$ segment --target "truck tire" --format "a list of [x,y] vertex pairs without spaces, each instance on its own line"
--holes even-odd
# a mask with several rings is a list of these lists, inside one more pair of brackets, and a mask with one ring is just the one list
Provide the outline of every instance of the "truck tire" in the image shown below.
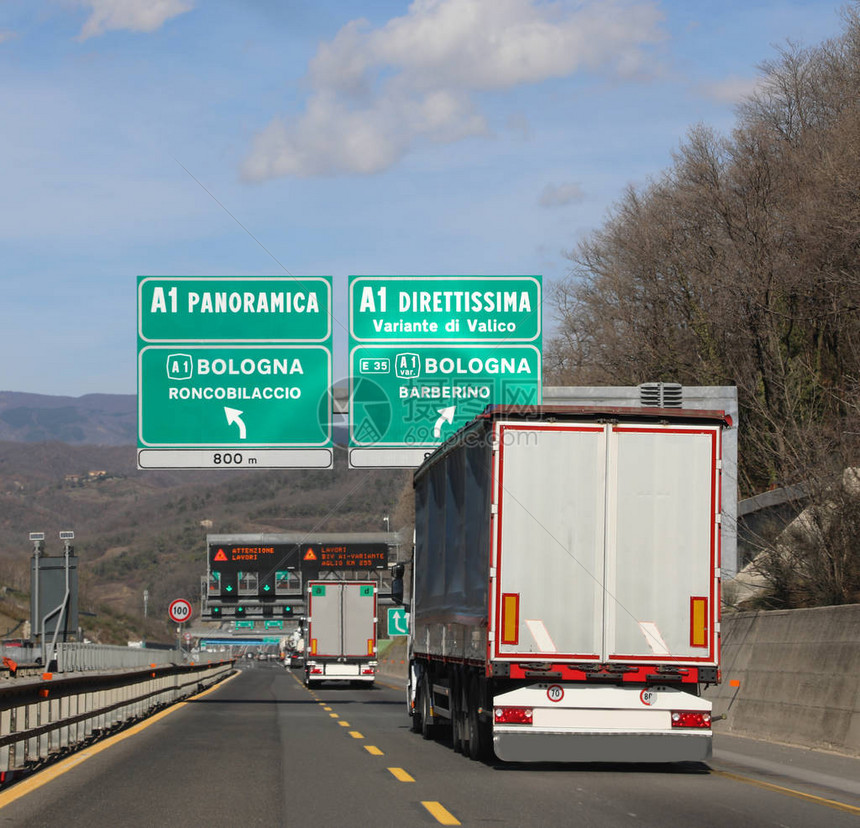
[[431,707],[432,689],[431,680],[425,675],[420,685],[421,689],[420,695],[421,701],[421,732],[423,740],[432,740],[435,736],[436,727],[432,720]]
[[422,726],[420,708],[420,699],[418,699],[410,717],[410,730],[414,733],[422,733]]
[[482,720],[479,711],[483,704],[483,696],[480,679],[474,675],[469,683],[467,715],[468,729],[468,755],[472,760],[481,761],[490,757],[491,751],[490,739],[491,733],[487,723]]
[[418,692],[420,688],[419,684],[415,694],[414,705],[410,709],[411,701],[411,677],[407,689],[407,705],[410,710],[410,730],[414,733],[421,733],[421,724],[420,707],[421,701]]
[[463,689],[464,685],[460,672],[453,674],[451,684],[451,709],[452,731],[452,746],[455,752],[465,754],[468,750],[468,727],[465,714],[466,706]]

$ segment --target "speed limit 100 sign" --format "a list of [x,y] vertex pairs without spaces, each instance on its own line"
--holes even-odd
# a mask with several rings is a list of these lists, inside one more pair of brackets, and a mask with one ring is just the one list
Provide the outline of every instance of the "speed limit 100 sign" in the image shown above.
[[181,623],[190,619],[192,612],[192,608],[190,602],[184,599],[176,599],[169,604],[168,614],[171,620],[177,623]]

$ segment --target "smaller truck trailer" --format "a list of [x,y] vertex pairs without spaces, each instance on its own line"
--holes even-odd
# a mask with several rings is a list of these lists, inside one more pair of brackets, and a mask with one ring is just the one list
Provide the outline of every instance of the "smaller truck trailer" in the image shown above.
[[377,600],[378,584],[370,581],[308,581],[306,645],[305,650],[305,684],[310,687],[327,680],[347,681],[357,684],[374,684],[377,667]]
[[[413,730],[431,739],[439,727],[451,728],[453,747],[477,760],[494,753],[501,761],[662,762],[707,760],[712,750],[711,707],[701,690],[719,681],[720,547],[721,519],[720,492],[722,431],[731,424],[724,412],[650,408],[530,407],[491,406],[428,457],[414,475],[416,510],[412,582],[407,703]],[[391,594],[398,600],[403,586],[397,572]]]

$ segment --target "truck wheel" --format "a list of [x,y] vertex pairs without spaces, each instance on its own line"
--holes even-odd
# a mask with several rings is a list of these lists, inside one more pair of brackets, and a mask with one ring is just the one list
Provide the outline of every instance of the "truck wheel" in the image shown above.
[[454,674],[451,684],[451,709],[452,731],[452,745],[455,752],[460,753],[466,753],[468,749],[467,727],[464,714],[465,706],[463,695],[463,683],[459,674]]
[[421,730],[422,738],[429,741],[435,737],[435,726],[432,721],[431,706],[432,708],[431,700],[432,688],[431,681],[425,676],[421,684]]
[[468,732],[468,747],[469,757],[473,760],[480,761],[490,757],[490,732],[488,726],[481,719],[479,715],[479,709],[483,704],[483,695],[480,691],[480,680],[476,677],[472,677],[469,686],[467,714]]
[[411,732],[416,733],[422,732],[422,728],[420,708],[420,699],[418,699],[410,717],[410,728]]
[[411,711],[410,718],[410,730],[414,733],[421,733],[421,727],[420,707],[421,701],[418,691],[420,684],[416,690],[416,696],[414,702],[414,706],[412,706],[411,695],[411,677],[410,682],[407,688],[407,708]]

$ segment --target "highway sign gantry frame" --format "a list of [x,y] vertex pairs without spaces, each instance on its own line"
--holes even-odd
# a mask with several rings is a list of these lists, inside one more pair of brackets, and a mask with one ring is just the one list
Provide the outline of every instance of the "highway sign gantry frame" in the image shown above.
[[237,277],[187,276],[139,276],[138,281],[138,468],[332,468],[333,460],[331,420],[332,344],[332,281],[330,276],[259,276]]
[[541,398],[542,288],[541,276],[397,276],[351,276],[349,284],[349,341],[350,415],[349,464],[351,468],[413,467],[452,434],[490,404],[538,404]]

